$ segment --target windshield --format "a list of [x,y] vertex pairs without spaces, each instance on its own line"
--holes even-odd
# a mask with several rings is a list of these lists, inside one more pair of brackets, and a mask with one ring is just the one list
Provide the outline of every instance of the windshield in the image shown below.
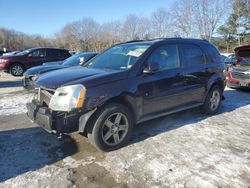
[[24,55],[29,53],[31,51],[29,50],[26,50],[22,51],[16,54],[17,55]]
[[121,70],[126,70],[131,68],[142,54],[143,54],[150,45],[151,44],[122,44],[110,48],[95,58],[89,61],[90,62],[86,64],[87,67],[94,68],[102,69]]
[[65,60],[64,59],[63,65],[79,65],[80,63],[80,58],[84,55],[80,54],[77,54],[73,55]]
[[94,53],[79,53],[81,54],[77,54],[73,55],[65,60],[64,59],[63,65],[70,66],[80,65],[86,62],[94,56],[97,54]]
[[230,55],[226,58],[225,58],[224,62],[227,62],[225,63],[230,62],[236,62],[236,56],[234,55]]

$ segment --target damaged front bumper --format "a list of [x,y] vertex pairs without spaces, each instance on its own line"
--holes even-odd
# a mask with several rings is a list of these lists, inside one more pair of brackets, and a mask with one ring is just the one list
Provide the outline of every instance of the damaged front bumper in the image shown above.
[[28,110],[27,114],[30,119],[41,127],[47,131],[51,133],[53,132],[60,133],[69,133],[79,131],[79,132],[83,132],[87,123],[88,120],[95,110],[90,111],[86,113],[73,112],[69,113],[63,112],[55,112],[48,108],[48,107],[44,106],[37,100],[32,100],[32,102],[31,103],[27,103],[27,110]]

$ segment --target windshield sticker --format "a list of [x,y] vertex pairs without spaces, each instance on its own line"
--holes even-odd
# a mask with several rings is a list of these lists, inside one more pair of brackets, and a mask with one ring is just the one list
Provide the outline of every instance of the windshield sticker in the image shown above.
[[141,52],[137,51],[130,51],[127,55],[138,57],[142,54]]

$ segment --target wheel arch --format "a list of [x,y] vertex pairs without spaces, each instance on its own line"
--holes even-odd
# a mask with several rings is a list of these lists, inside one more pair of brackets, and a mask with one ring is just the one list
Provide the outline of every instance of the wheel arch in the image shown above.
[[225,81],[218,75],[213,75],[209,80],[207,85],[206,92],[203,98],[203,100],[204,102],[207,95],[213,86],[214,87],[216,85],[218,85],[222,90],[223,91],[225,87]]
[[84,124],[82,128],[81,126],[81,131],[79,132],[87,133],[91,132],[93,128],[94,124],[93,120],[94,122],[95,115],[99,109],[103,107],[108,104],[113,103],[117,103],[123,105],[128,108],[131,113],[133,119],[135,123],[137,122],[138,118],[138,114],[133,103],[132,104],[133,98],[129,95],[119,95],[121,96],[116,96],[109,99],[104,102],[101,106],[97,107],[96,108],[93,113],[92,113],[88,119]]

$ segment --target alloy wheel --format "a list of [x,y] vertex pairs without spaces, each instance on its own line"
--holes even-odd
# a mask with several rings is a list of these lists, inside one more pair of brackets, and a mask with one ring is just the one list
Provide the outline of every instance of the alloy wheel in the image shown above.
[[23,68],[19,65],[15,65],[11,68],[11,72],[13,73],[13,75],[19,76],[23,74]]
[[218,90],[214,90],[210,99],[210,109],[213,111],[215,111],[218,107],[220,103],[220,97],[221,99],[220,94]]
[[108,145],[112,146],[117,145],[123,141],[127,134],[129,125],[127,117],[124,114],[120,113],[113,113],[105,120],[103,125],[102,128],[102,138],[104,142]]

